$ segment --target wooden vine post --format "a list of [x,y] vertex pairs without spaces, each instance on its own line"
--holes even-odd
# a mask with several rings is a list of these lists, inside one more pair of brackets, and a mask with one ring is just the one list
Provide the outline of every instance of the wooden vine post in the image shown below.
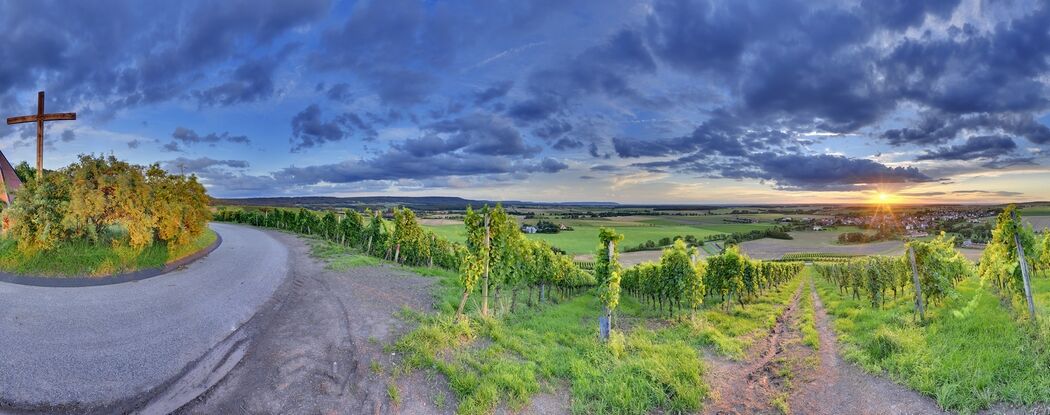
[[[611,326],[611,311],[607,304],[603,303],[603,312],[599,319],[599,328],[600,338],[604,341],[608,341],[610,336]],[[607,247],[607,256],[610,269],[614,257],[615,241],[609,240]]]
[[485,237],[484,241],[486,254],[484,260],[485,261],[483,279],[482,293],[483,297],[482,302],[482,315],[488,316],[488,296],[491,255],[490,215],[486,211],[484,218]]
[[1011,214],[1014,225],[1019,228],[1014,233],[1015,244],[1017,251],[1019,266],[1021,270],[1024,288],[1024,292],[1026,299],[1030,315],[1034,321],[1036,316],[1031,285],[1028,265],[1025,256],[1019,230],[1021,225],[1016,215],[1016,211],[1012,211]]
[[433,260],[434,250],[437,246],[436,237],[436,235],[430,235],[432,236],[431,241],[431,249],[427,251],[429,252],[428,259],[428,267],[432,268],[433,266]]
[[915,290],[915,302],[917,311],[918,311],[920,322],[924,321],[924,308],[922,292],[917,266],[915,254],[913,247],[908,246],[909,259],[912,271],[913,283]]
[[[366,253],[372,254],[371,253],[371,249],[373,240],[373,236],[371,232],[369,232],[369,236],[367,244]],[[374,214],[378,217],[379,213],[377,210]]]

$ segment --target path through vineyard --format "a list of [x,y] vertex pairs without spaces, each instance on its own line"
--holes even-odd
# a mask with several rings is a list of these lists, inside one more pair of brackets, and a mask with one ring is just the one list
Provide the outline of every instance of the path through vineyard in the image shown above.
[[[778,414],[783,412],[778,406],[799,414],[935,414],[942,413],[933,400],[883,378],[871,375],[841,359],[830,321],[815,291],[804,283],[795,294],[791,302],[765,337],[755,342],[744,361],[738,362],[712,355],[707,358],[709,368],[707,379],[714,394],[703,410],[708,414]],[[816,313],[816,324],[820,340],[819,352],[802,343],[798,323],[802,310],[798,301],[804,294],[812,297]]]

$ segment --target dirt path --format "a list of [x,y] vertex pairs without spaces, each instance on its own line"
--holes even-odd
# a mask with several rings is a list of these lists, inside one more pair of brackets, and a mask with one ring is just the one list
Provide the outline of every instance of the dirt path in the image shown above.
[[709,366],[707,383],[711,386],[713,400],[705,405],[704,412],[708,414],[772,414],[782,412],[772,404],[778,398],[782,400],[785,392],[791,387],[791,379],[792,367],[798,365],[802,356],[793,345],[800,343],[800,337],[793,325],[797,313],[801,291],[800,287],[789,304],[777,319],[774,326],[763,339],[757,342],[752,346],[747,360],[742,362],[733,361],[717,356],[706,356]]
[[[931,399],[886,379],[869,374],[839,358],[836,340],[829,319],[812,285],[807,283],[801,286],[766,337],[753,345],[746,361],[736,362],[716,356],[708,356],[709,371],[706,379],[713,390],[712,399],[705,406],[705,414],[880,414],[939,414],[943,413]],[[803,311],[799,305],[800,295],[811,295],[815,309],[815,321],[820,340],[819,352],[801,343],[798,319]]]
[[[244,358],[218,385],[178,412],[190,414],[224,414],[267,413],[298,414],[414,414],[449,413],[452,408],[436,408],[435,397],[445,395],[450,406],[453,399],[441,379],[420,374],[401,375],[397,368],[400,357],[383,348],[407,330],[406,324],[394,315],[404,307],[424,311],[431,309],[430,289],[436,280],[407,274],[392,267],[360,267],[341,273],[326,269],[323,262],[310,257],[308,245],[293,235],[271,232],[290,248],[294,275],[282,286],[268,308],[257,317],[249,329],[249,345]],[[397,403],[391,396],[391,390],[396,391]]]
[[810,381],[803,384],[790,400],[791,407],[796,413],[817,414],[938,414],[944,413],[933,400],[907,388],[881,377],[874,376],[851,364],[842,360],[838,353],[838,345],[828,316],[819,297],[813,287],[808,294],[812,296],[816,313],[815,320],[820,339],[819,364],[807,377]]

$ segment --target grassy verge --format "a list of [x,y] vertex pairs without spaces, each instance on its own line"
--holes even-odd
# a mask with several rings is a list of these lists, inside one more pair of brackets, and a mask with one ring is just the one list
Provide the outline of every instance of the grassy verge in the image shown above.
[[350,269],[358,267],[379,265],[383,261],[379,258],[364,254],[358,249],[348,247],[325,240],[315,239],[310,240],[311,256],[326,261],[328,269],[340,272],[344,272]]
[[0,239],[0,271],[26,275],[59,277],[76,276],[104,276],[163,266],[168,263],[183,258],[201,250],[214,242],[218,236],[209,229],[197,239],[183,246],[169,248],[166,243],[156,243],[140,251],[136,251],[126,247],[115,247],[108,243],[92,243],[85,241],[75,241],[64,243],[50,250],[27,255],[19,251],[13,239]]
[[817,281],[818,290],[831,317],[842,344],[842,355],[875,374],[886,373],[897,381],[933,398],[944,408],[969,414],[998,402],[1025,404],[1050,401],[1050,354],[1028,329],[1020,325],[998,299],[975,279],[971,278],[959,284],[959,297],[928,309],[928,322],[924,327],[913,322],[911,298],[904,296],[890,302],[881,310],[871,308],[864,299],[854,300],[847,295],[840,295],[835,287],[821,279]]
[[815,309],[811,291],[812,284],[814,284],[815,273],[812,266],[808,266],[803,270],[804,281],[799,303],[800,307],[800,317],[798,320],[798,328],[802,335],[802,342],[815,350],[819,350],[820,345],[819,334],[816,328],[815,317]]
[[[395,347],[404,354],[409,368],[434,369],[445,375],[459,402],[458,412],[467,414],[490,413],[502,402],[513,410],[521,410],[536,393],[567,383],[573,396],[571,409],[574,413],[643,414],[661,408],[676,412],[697,410],[708,392],[702,381],[703,368],[698,352],[692,345],[664,334],[661,330],[638,326],[616,334],[609,347],[598,341],[596,323],[600,307],[594,295],[584,294],[559,304],[517,314],[502,319],[478,318],[457,321],[448,313],[418,317],[423,324],[400,340]],[[638,304],[628,300],[623,306],[626,314],[637,310]]]

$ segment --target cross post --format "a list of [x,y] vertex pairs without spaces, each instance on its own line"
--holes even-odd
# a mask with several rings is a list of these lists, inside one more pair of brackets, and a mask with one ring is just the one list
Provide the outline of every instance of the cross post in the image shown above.
[[59,113],[45,114],[45,109],[44,99],[45,95],[44,91],[38,91],[38,107],[37,114],[33,115],[10,117],[6,120],[8,125],[35,122],[37,125],[37,131],[36,135],[37,141],[37,156],[36,160],[37,166],[37,180],[41,179],[43,175],[43,145],[44,121],[72,120],[76,120],[76,113]]

